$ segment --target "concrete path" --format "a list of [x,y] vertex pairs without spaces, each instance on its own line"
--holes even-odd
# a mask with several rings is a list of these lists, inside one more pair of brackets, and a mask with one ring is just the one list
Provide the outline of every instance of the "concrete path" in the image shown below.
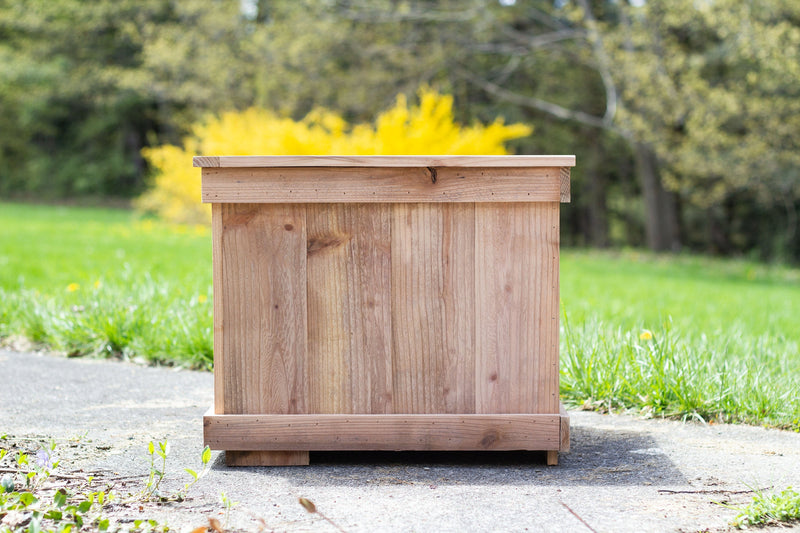
[[[209,516],[226,522],[221,492],[236,503],[226,517],[229,530],[336,531],[336,527],[300,507],[297,497],[305,497],[344,531],[725,531],[736,512],[713,502],[740,504],[750,500],[749,487],[800,488],[800,434],[745,426],[718,426],[571,411],[572,454],[562,455],[560,467],[546,467],[541,453],[312,453],[312,466],[272,468],[227,468],[222,454],[215,451],[212,470],[191,491],[186,502],[165,504],[119,505],[112,514],[122,524],[141,518],[157,520],[181,531],[208,524]],[[89,359],[69,359],[43,354],[0,351],[0,434],[8,435],[0,446],[37,442],[37,438],[56,438],[63,473],[93,473],[121,495],[140,491],[149,470],[148,441],[168,439],[170,445],[166,489],[175,491],[190,479],[184,468],[199,470],[202,447],[202,415],[212,403],[212,374]]]

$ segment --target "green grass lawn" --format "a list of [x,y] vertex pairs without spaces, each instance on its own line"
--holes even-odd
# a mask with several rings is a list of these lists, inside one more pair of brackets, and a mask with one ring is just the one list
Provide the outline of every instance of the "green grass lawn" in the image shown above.
[[695,256],[668,257],[637,252],[611,253],[565,251],[562,256],[561,276],[563,321],[561,350],[562,396],[569,403],[597,408],[636,407],[649,414],[701,418],[705,420],[754,422],[800,430],[800,271],[742,261],[709,259]]
[[75,355],[88,353],[145,357],[153,361],[183,364],[193,367],[210,368],[212,356],[211,281],[211,246],[209,229],[202,227],[176,227],[149,220],[139,220],[130,211],[118,210],[0,204],[0,337],[20,336],[53,349]]
[[[564,250],[561,269],[562,327],[562,397],[566,403],[598,409],[634,408],[653,416],[693,417],[708,420],[759,423],[800,430],[800,270],[742,261],[718,260],[692,256],[667,257],[632,251],[615,253]],[[212,348],[210,235],[206,228],[176,227],[137,218],[128,211],[119,210],[0,204],[0,339],[24,338],[65,353],[120,355],[203,368],[211,366]]]

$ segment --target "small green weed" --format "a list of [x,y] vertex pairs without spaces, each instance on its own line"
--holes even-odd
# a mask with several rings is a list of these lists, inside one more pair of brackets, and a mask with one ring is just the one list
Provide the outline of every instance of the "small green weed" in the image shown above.
[[[168,499],[159,492],[159,487],[165,476],[166,472],[166,461],[169,450],[169,445],[167,441],[157,443],[157,445],[151,440],[148,445],[148,451],[150,458],[149,476],[145,486],[140,495],[140,499],[147,501]],[[157,457],[161,459],[160,468],[157,468]]]
[[176,492],[169,494],[162,493],[159,488],[166,475],[167,456],[170,450],[169,442],[165,440],[161,442],[150,441],[148,445],[148,453],[150,457],[150,466],[148,479],[145,486],[139,495],[139,499],[143,501],[183,501],[190,488],[210,470],[211,449],[206,445],[201,455],[202,468],[200,473],[188,468],[184,470],[192,476],[192,480],[186,484],[183,488]]
[[[227,496],[225,492],[220,492],[220,499],[224,509],[224,521],[222,525],[221,525],[221,529],[227,529],[230,517],[230,514],[234,507],[235,507],[240,503],[233,500]],[[218,530],[219,528],[212,528]]]
[[[200,473],[188,468],[183,469],[191,475],[193,479],[185,485],[183,489],[180,491],[181,499],[184,499],[191,487],[207,474],[210,468],[211,450],[209,446],[206,446],[201,455],[202,468]],[[225,503],[224,498],[222,503]],[[227,504],[225,509],[228,509]]]
[[800,493],[794,491],[792,487],[788,487],[779,493],[773,491],[755,490],[752,502],[743,507],[727,506],[740,512],[732,522],[733,527],[742,528],[754,525],[764,525],[786,523],[800,521]]
[[147,520],[141,519],[137,519],[133,521],[133,531],[141,533],[166,533],[172,529],[167,524],[158,522],[158,521],[151,519]]
[[44,486],[59,466],[59,461],[53,456],[57,446],[53,440],[46,446],[42,446],[34,457],[20,450],[15,455],[4,448],[0,450],[0,465],[12,472],[5,474],[0,482],[0,533],[38,533],[42,531],[51,531],[59,533],[68,533],[87,527],[104,533],[109,529],[110,521],[103,514],[106,507],[115,497],[112,492],[104,490],[92,490],[88,487],[94,479],[90,478],[76,488],[61,487],[55,490],[43,490]]
[[[109,506],[122,507],[146,501],[168,501],[179,502],[185,499],[190,488],[208,472],[211,455],[210,449],[206,446],[201,455],[203,468],[199,474],[190,469],[186,469],[193,479],[177,492],[163,495],[159,488],[165,476],[166,460],[169,449],[169,442],[149,443],[148,450],[151,459],[150,474],[145,487],[140,493],[120,496],[107,486],[97,486],[98,482],[91,476],[75,481],[75,475],[63,475],[57,472],[60,462],[55,455],[57,448],[54,440],[39,446],[35,454],[25,450],[4,447],[0,448],[0,468],[7,471],[0,480],[0,533],[37,533],[41,532],[70,533],[80,530],[98,531],[102,533],[120,531],[124,529],[139,532],[168,532],[170,527],[155,520],[135,519],[132,528],[115,523],[108,515]],[[3,444],[12,440],[3,434]]]

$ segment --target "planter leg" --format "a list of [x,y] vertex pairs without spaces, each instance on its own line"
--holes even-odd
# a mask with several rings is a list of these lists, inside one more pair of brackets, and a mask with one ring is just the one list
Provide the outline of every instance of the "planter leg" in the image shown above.
[[309,465],[309,451],[226,451],[225,456],[226,466],[302,466]]
[[548,450],[547,453],[546,451],[547,455],[546,464],[549,466],[554,466],[558,465],[558,450]]

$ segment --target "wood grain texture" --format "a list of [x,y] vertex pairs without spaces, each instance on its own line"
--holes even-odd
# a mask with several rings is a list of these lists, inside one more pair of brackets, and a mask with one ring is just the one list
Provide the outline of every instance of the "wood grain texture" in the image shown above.
[[221,206],[221,255],[220,260],[222,277],[218,294],[222,296],[221,329],[223,384],[223,413],[303,413],[306,408],[305,373],[306,347],[306,245],[305,212],[302,206],[283,205],[226,204]]
[[558,413],[558,295],[559,203],[476,204],[476,333],[476,413]]
[[534,167],[539,166],[550,167],[575,166],[575,155],[465,156],[461,155],[409,156],[380,155],[376,156],[335,156],[301,155],[299,156],[197,156],[193,158],[193,167],[246,167],[250,168],[261,167],[420,167],[521,167],[525,166]]
[[394,413],[474,413],[474,407],[474,228],[474,204],[397,204],[392,206],[392,300]]
[[390,413],[392,409],[391,346],[391,227],[389,206],[384,205],[307,204],[308,237],[306,246],[308,282],[308,378],[311,413]]
[[205,168],[212,167],[220,167],[220,157],[216,156],[194,156],[193,159],[193,167],[201,167]]
[[405,203],[428,202],[521,202],[560,201],[562,194],[561,170],[557,167],[475,168],[471,167],[357,168],[322,167],[298,168],[204,168],[201,195],[203,202],[218,203],[380,203],[401,202]]
[[222,252],[223,247],[222,240],[223,229],[222,214],[223,208],[221,204],[213,204],[211,208],[212,212],[212,276],[213,298],[213,336],[214,408],[217,413],[222,414],[226,413],[224,402],[226,376],[225,372],[224,351],[224,297],[223,283],[224,275],[223,269]]
[[559,452],[570,452],[570,421],[569,416],[563,404],[560,404],[560,415],[561,419],[560,438]]
[[225,461],[227,466],[304,466],[309,464],[309,452],[296,450],[288,451],[245,451],[227,450],[225,453]]
[[347,450],[544,450],[559,448],[559,414],[519,415],[238,415],[216,415],[209,413],[204,418],[204,441],[213,449],[238,450],[316,450],[320,451]]
[[570,184],[570,169],[563,166],[560,170],[560,201],[563,203],[568,203],[571,201]]

